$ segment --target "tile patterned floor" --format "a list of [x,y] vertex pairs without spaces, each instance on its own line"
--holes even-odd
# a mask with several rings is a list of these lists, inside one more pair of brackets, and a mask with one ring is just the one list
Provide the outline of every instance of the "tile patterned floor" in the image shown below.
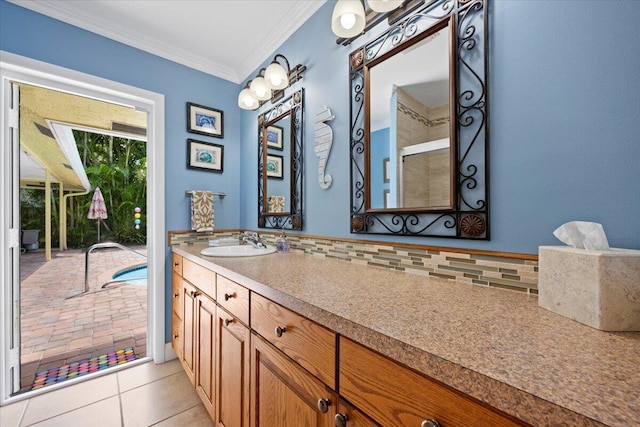
[[[104,289],[100,288],[116,272],[128,266],[144,263],[145,259],[130,252],[118,249],[100,249],[90,255],[89,293],[78,295],[84,290],[85,250],[70,250],[62,252],[53,252],[51,261],[45,263],[43,250],[21,254],[20,262],[21,280],[21,385],[24,391],[33,381],[35,373],[69,363],[98,356],[116,350],[133,347],[140,358],[146,355],[147,290],[145,286],[113,284]],[[144,254],[147,248],[133,248]]]
[[174,360],[160,365],[149,362],[37,396],[27,400],[17,402],[0,408],[0,426],[5,427],[25,427],[29,426],[66,427],[140,427],[151,426],[174,427],[182,426],[197,427],[208,427],[214,425],[178,361]]

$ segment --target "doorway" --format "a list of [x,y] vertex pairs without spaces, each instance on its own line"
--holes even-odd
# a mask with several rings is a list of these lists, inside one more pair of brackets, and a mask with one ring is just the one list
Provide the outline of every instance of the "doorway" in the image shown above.
[[[19,299],[20,245],[19,218],[16,206],[19,202],[18,147],[14,129],[16,120],[11,116],[11,105],[15,103],[12,82],[42,87],[93,99],[131,107],[147,113],[148,145],[148,161],[147,228],[149,237],[147,241],[148,259],[148,313],[146,317],[148,327],[146,355],[158,363],[165,361],[164,326],[164,240],[164,100],[162,95],[11,54],[3,52],[0,70],[3,110],[2,125],[2,166],[3,172],[0,176],[0,186],[3,191],[0,200],[0,236],[3,243],[0,249],[0,262],[2,285],[1,300],[4,314],[1,318],[0,339],[2,346],[0,361],[2,403],[19,399],[23,395],[13,396],[20,386],[20,308]],[[36,391],[24,394],[31,397]]]
[[84,375],[146,358],[147,349],[146,213],[147,114],[134,108],[31,85],[16,83],[19,96],[21,254],[20,259],[20,392],[42,389]]

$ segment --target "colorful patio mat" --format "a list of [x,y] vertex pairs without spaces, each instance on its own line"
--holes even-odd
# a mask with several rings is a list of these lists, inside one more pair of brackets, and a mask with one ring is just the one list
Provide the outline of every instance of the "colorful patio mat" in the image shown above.
[[51,369],[37,373],[33,384],[31,390],[35,390],[57,383],[101,370],[128,362],[136,360],[137,356],[131,346],[122,350],[119,350],[93,358],[67,364],[60,367]]

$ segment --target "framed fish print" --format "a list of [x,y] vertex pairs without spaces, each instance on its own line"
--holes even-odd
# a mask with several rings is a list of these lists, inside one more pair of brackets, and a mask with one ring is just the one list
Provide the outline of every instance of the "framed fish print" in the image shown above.
[[267,126],[266,133],[267,147],[273,149],[279,150],[283,150],[283,127],[275,125]]
[[188,139],[188,152],[187,167],[193,169],[198,169],[221,173],[223,172],[223,164],[224,146],[217,144],[209,143],[192,139]]
[[266,173],[268,178],[283,179],[283,156],[273,155],[267,155],[266,168]]
[[210,136],[218,138],[224,138],[223,111],[197,104],[188,102],[187,105],[187,132]]

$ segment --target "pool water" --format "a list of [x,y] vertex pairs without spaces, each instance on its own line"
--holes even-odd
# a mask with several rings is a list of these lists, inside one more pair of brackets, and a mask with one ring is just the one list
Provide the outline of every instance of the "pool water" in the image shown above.
[[123,281],[132,285],[147,286],[147,274],[148,268],[146,264],[140,265],[121,270],[112,276],[114,280]]

